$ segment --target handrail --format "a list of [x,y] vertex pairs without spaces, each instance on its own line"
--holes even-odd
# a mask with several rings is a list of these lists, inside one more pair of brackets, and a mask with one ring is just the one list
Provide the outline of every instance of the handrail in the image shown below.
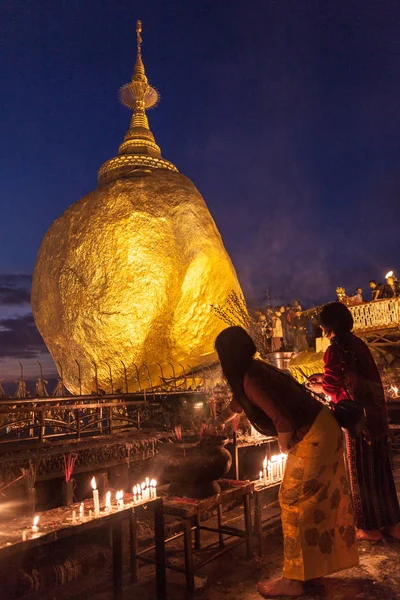
[[363,331],[368,332],[368,331],[398,328],[400,327],[400,298],[390,298],[349,306],[348,307],[352,314],[354,322],[354,331],[359,333]]

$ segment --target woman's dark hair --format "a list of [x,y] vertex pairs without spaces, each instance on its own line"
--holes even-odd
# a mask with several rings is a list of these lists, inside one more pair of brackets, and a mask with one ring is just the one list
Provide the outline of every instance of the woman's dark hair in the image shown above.
[[256,352],[256,347],[254,342],[250,336],[242,327],[236,326],[232,326],[222,331],[216,339],[215,344],[216,351],[217,351],[223,372],[231,386],[231,380],[239,377],[242,381],[245,374],[249,367]]
[[342,302],[332,302],[324,306],[320,314],[320,320],[322,325],[327,329],[329,333],[333,333],[336,335],[350,333],[353,328],[354,323],[352,315],[348,308]]
[[[271,419],[264,411],[249,400],[244,390],[244,377],[252,365],[256,347],[250,335],[241,327],[234,326],[226,329],[220,333],[215,342],[215,347],[218,353],[223,372],[230,386],[235,398],[244,410],[248,419],[257,430],[265,435],[278,436],[277,431]],[[307,395],[310,393],[292,377],[268,363],[264,363],[263,376],[269,379],[269,393],[277,405],[281,404],[280,397],[284,395],[299,394]]]
[[256,429],[266,435],[278,435],[271,419],[258,407],[252,404],[246,395],[243,386],[245,374],[251,366],[256,350],[254,342],[248,333],[242,328],[238,326],[232,326],[222,331],[218,336],[216,340],[215,345],[219,358],[224,376],[227,380],[235,398],[245,411],[246,415]]

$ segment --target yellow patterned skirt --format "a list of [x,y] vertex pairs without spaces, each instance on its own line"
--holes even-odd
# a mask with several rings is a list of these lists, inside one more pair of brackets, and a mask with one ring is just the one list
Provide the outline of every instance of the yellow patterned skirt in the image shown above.
[[302,581],[325,576],[338,571],[358,565],[358,549],[356,540],[352,506],[348,488],[343,455],[342,431],[328,408],[323,407],[306,436],[292,448],[288,455],[285,473],[279,495],[284,541],[284,561],[283,576],[289,578]]

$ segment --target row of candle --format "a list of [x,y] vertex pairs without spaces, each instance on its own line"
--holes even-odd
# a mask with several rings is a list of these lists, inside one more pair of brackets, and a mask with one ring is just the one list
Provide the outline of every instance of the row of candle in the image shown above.
[[[133,498],[133,504],[144,502],[157,497],[157,483],[155,479],[150,480],[147,476],[144,482],[133,486],[132,492]],[[93,494],[93,511],[89,508],[88,517],[86,517],[84,503],[82,502],[79,507],[79,521],[82,522],[87,518],[92,519],[100,516],[100,500],[95,477],[93,477],[91,483]],[[120,490],[116,492],[115,498],[118,511],[124,508],[124,492]],[[112,505],[111,492],[107,491],[105,498],[105,504],[104,513],[112,511]],[[33,536],[39,532],[39,516],[35,515],[31,529]],[[29,530],[22,530],[22,542],[28,539]],[[77,523],[77,518],[76,510],[72,510],[72,523]]]
[[[134,486],[132,492],[134,504],[158,497],[157,496],[156,487],[156,480],[149,481],[147,477],[145,482]],[[100,516],[100,508],[99,495],[96,485],[95,479],[93,477],[92,481],[94,508],[94,517]],[[123,509],[125,505],[124,500],[124,494],[123,490],[118,490],[115,495],[115,498],[117,510]],[[105,503],[104,512],[110,512],[112,509],[112,500],[111,491],[107,491],[105,498]],[[79,520],[82,521],[86,519],[85,514],[84,503],[82,502],[79,508]],[[76,511],[72,510],[72,522],[76,523]],[[93,512],[90,508],[88,519],[93,518]],[[133,505],[131,501],[129,505]]]
[[266,485],[282,480],[286,464],[287,455],[282,453],[279,455],[273,455],[269,461],[266,456],[263,462],[263,471],[260,471],[259,476],[259,481]]

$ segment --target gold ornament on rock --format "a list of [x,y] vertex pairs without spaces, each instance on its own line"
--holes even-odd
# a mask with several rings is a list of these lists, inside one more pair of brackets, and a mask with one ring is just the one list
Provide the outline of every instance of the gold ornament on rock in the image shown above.
[[223,304],[231,290],[241,292],[234,268],[224,247],[220,235],[201,195],[191,181],[179,172],[173,164],[163,158],[149,127],[145,110],[157,104],[158,92],[148,84],[141,55],[141,22],[137,24],[138,53],[132,81],[121,88],[121,101],[134,111],[129,129],[116,157],[108,161],[100,168],[97,188],[72,206],[51,225],[41,244],[33,276],[32,307],[36,324],[57,365],[62,366],[65,385],[73,393],[92,393],[96,388],[96,372],[100,388],[109,391],[111,378],[114,390],[125,389],[127,382],[131,391],[137,389],[135,366],[147,365],[152,383],[158,383],[160,372],[157,362],[163,366],[168,377],[172,375],[168,362],[180,373],[182,367],[195,367],[214,360],[214,340],[224,326],[209,305]]

